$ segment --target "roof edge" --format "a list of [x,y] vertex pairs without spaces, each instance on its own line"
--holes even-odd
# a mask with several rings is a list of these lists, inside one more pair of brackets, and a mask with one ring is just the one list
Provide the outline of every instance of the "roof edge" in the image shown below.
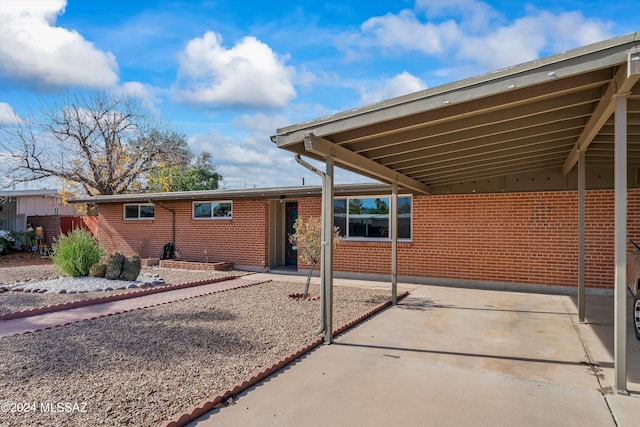
[[[283,187],[229,190],[213,190],[155,193],[145,193],[91,196],[73,198],[68,200],[69,203],[92,203],[96,204],[113,203],[134,203],[180,201],[187,200],[192,201],[203,200],[233,200],[272,199],[302,197],[316,197],[322,194],[322,186],[297,186],[293,187]],[[334,186],[334,194],[338,196],[345,195],[391,193],[391,185],[380,183],[357,183],[355,184],[342,184]]]
[[277,129],[276,134],[269,138],[277,144],[277,137],[286,135],[317,126],[348,119],[357,116],[402,105],[454,91],[528,72],[560,62],[588,55],[640,41],[640,32],[634,32],[620,36],[573,49],[512,66],[488,72],[475,76],[452,82],[371,104],[342,111],[333,115],[325,116]]

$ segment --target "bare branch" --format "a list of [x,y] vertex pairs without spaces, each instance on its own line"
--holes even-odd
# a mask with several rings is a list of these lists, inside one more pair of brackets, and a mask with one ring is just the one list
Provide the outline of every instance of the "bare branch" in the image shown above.
[[86,194],[112,194],[128,192],[138,187],[146,172],[171,159],[171,163],[179,161],[186,163],[192,158],[184,136],[170,129],[161,122],[154,120],[153,116],[139,99],[100,91],[85,95],[69,92],[56,102],[41,105],[39,114],[34,114],[17,124],[0,127],[0,149],[5,152],[2,156],[10,159],[10,175],[14,175],[14,182],[24,182],[53,177],[73,185]]

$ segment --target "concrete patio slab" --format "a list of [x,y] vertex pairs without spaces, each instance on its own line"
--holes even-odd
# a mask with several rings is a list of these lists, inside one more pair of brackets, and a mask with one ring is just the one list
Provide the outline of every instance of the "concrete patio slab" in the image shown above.
[[[607,394],[612,377],[613,357],[607,354],[608,337],[613,331],[600,316],[607,314],[606,306],[612,299],[604,297],[591,298],[586,305],[593,325],[577,325],[577,312],[572,297],[427,286],[419,286],[396,307],[388,309],[337,338],[334,344],[318,348],[268,379],[238,396],[234,404],[212,411],[189,426],[284,425],[309,426],[332,425],[340,426],[365,425],[441,426],[445,425],[604,426],[633,427],[640,418],[640,383],[635,376],[640,363],[636,356],[640,343],[634,339],[629,342],[630,385],[631,396]],[[599,326],[603,331],[588,332]]]

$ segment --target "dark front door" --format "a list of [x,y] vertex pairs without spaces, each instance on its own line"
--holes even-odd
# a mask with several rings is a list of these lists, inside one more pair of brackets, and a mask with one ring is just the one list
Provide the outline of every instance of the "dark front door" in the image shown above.
[[285,205],[286,216],[285,225],[285,237],[286,241],[285,246],[285,264],[290,265],[297,266],[297,251],[293,249],[293,247],[289,240],[289,235],[295,233],[294,224],[297,218],[298,214],[298,207],[297,202],[286,202]]

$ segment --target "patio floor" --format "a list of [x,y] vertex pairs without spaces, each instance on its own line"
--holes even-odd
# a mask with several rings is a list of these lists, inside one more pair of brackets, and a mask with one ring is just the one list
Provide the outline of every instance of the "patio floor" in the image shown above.
[[419,286],[397,306],[389,309],[336,338],[335,344],[321,346],[261,383],[238,396],[234,404],[212,411],[189,425],[193,426],[282,425],[311,426],[394,425],[413,426],[475,425],[568,426],[635,426],[640,418],[640,342],[635,339],[629,323],[628,346],[628,371],[630,396],[613,394],[613,299],[608,297],[587,297],[587,325],[577,323],[577,302],[576,297],[426,286]]

